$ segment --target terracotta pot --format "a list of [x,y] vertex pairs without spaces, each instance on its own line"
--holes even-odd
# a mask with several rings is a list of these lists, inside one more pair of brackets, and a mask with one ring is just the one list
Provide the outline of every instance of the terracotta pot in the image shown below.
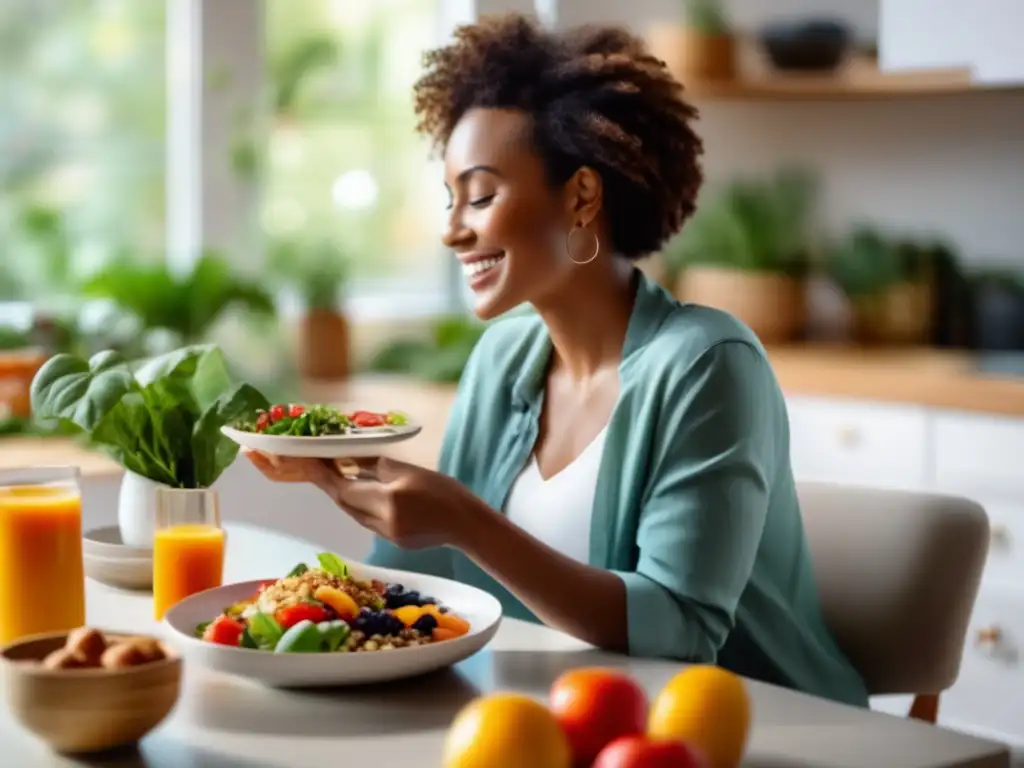
[[804,280],[780,274],[753,272],[727,268],[702,266],[686,269],[676,284],[676,295],[681,301],[718,308],[733,315],[751,328],[764,344],[776,344],[792,341],[802,334],[806,323],[807,301]]
[[674,25],[656,25],[648,35],[651,50],[654,55],[664,60],[668,68],[684,85],[693,80],[711,80],[718,81],[734,79],[736,74],[736,41],[732,35],[708,35],[689,27]]
[[27,419],[31,414],[30,387],[35,374],[47,358],[43,351],[27,349],[4,352],[0,352],[0,420],[8,416]]
[[924,344],[931,338],[934,313],[933,306],[933,290],[929,283],[899,283],[877,294],[852,300],[854,333],[859,342],[873,344]]
[[313,309],[308,312],[300,323],[298,363],[299,372],[305,378],[315,380],[339,380],[348,378],[350,370],[350,328],[346,317],[338,311],[327,309]]

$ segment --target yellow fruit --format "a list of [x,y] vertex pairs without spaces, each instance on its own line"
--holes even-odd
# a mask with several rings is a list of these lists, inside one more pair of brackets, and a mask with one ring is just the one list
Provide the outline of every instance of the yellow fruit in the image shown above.
[[744,681],[736,675],[720,667],[709,665],[694,665],[681,672],[668,682],[652,703],[648,720],[648,735],[659,738],[679,739],[700,750],[711,767],[716,768],[739,765],[745,749],[751,721],[751,705]]
[[508,693],[499,693],[478,698],[467,705],[456,716],[446,738],[442,762],[443,768],[571,768],[572,758],[568,740],[552,713],[540,702],[523,695]]

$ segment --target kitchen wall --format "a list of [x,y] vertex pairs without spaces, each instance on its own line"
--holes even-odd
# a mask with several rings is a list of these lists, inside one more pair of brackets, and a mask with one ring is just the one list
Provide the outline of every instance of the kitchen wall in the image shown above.
[[[802,159],[820,167],[826,184],[822,211],[829,224],[837,227],[862,218],[915,231],[941,230],[959,244],[967,261],[1012,261],[1024,268],[1024,161],[1024,91],[870,102],[832,103],[810,102],[702,103],[702,131],[707,146],[706,167],[709,179],[770,168],[783,159]],[[726,4],[736,25],[751,31],[769,19],[811,13],[835,14],[857,27],[858,37],[872,39],[877,31],[878,3],[874,0],[727,0]],[[681,21],[683,0],[544,0],[555,7],[559,26],[598,21],[624,23],[643,34],[653,23]]]

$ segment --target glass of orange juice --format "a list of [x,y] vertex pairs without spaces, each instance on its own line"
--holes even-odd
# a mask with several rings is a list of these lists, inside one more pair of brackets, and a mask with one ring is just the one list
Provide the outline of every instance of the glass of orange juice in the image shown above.
[[74,467],[39,467],[35,468],[0,470],[0,644],[6,644],[32,634],[73,629],[85,625],[85,585],[82,546],[82,519],[78,469]]
[[154,616],[159,622],[169,608],[192,594],[222,585],[226,533],[221,528],[218,493],[210,489],[177,489],[161,487],[157,490],[155,529],[153,548],[153,582]]

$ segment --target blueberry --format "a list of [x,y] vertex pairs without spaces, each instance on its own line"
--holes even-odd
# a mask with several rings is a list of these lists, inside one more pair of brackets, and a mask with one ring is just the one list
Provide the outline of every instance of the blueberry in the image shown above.
[[437,604],[437,599],[433,597],[428,596],[424,596],[419,598],[419,605],[422,606],[430,604]]
[[412,626],[412,628],[425,635],[430,635],[432,632],[438,625],[437,619],[428,613],[419,617]]
[[404,585],[396,583],[391,583],[386,588],[386,594],[390,596],[391,595],[401,595],[404,591]]

